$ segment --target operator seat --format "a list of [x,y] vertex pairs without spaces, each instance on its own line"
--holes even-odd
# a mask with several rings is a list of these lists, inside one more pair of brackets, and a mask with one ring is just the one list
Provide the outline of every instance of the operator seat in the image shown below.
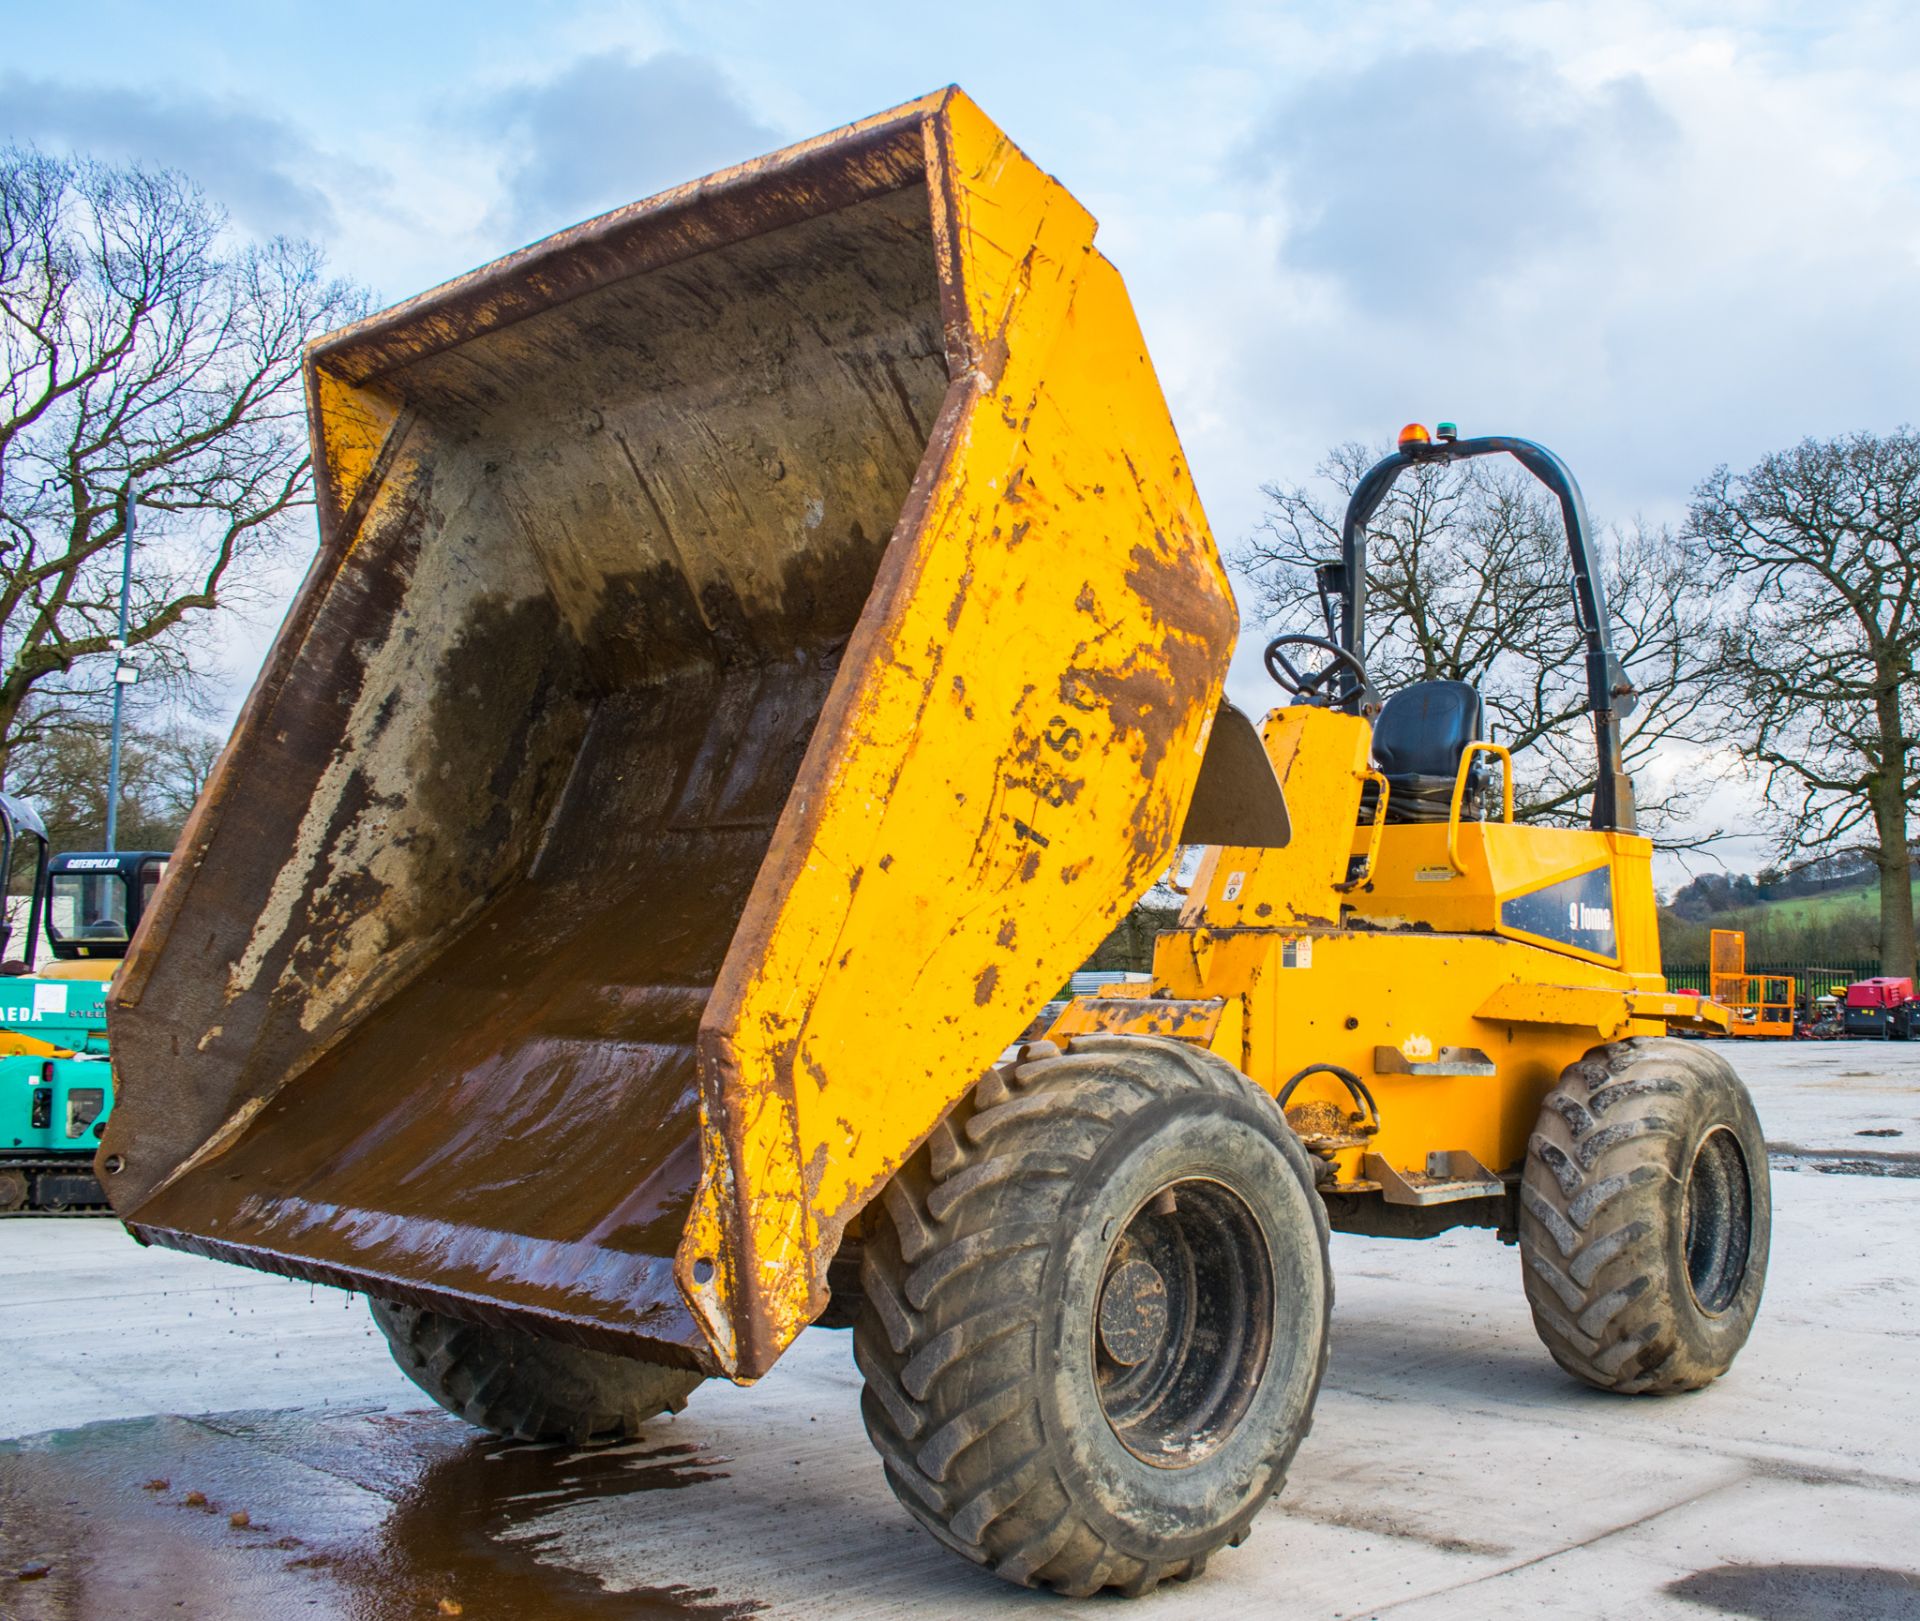
[[[1483,701],[1476,687],[1467,682],[1438,680],[1415,683],[1386,699],[1375,722],[1371,749],[1375,764],[1390,786],[1386,819],[1390,823],[1426,823],[1447,821],[1460,762],[1469,744],[1484,737]],[[1463,807],[1463,816],[1479,798],[1482,755],[1477,759]],[[1371,794],[1363,808],[1363,819],[1372,817]]]

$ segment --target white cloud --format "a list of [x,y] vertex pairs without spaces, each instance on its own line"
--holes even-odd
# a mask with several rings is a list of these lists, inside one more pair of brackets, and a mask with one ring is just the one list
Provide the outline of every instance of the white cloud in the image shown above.
[[240,225],[260,235],[327,236],[337,224],[328,196],[311,176],[324,165],[320,154],[294,125],[246,102],[172,89],[164,93],[16,74],[0,75],[0,137],[101,158],[176,169],[186,173],[229,210]]
[[1431,299],[1471,300],[1490,282],[1522,277],[1538,259],[1590,244],[1595,223],[1589,200],[1617,167],[1647,181],[1672,147],[1674,123],[1637,75],[1625,75],[1587,92],[1562,75],[1547,58],[1485,47],[1417,49],[1381,57],[1343,76],[1318,79],[1283,97],[1241,147],[1234,166],[1241,176],[1272,197],[1291,223],[1284,251],[1289,265],[1335,278],[1371,310],[1395,311]]
[[505,88],[487,100],[484,115],[497,125],[506,160],[503,220],[521,238],[539,236],[780,145],[779,137],[740,101],[725,77],[711,60],[675,51],[637,59],[620,52],[601,52],[577,58],[550,76]]

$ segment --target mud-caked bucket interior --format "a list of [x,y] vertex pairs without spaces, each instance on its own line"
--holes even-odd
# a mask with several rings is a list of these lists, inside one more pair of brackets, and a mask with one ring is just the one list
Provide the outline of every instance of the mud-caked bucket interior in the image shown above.
[[[228,932],[205,947],[229,963],[214,1001],[168,1011],[205,1049],[203,1072],[172,1126],[144,1125],[139,1173],[163,1183],[135,1213],[138,1224],[195,1247],[454,1306],[469,1296],[591,1342],[699,1346],[670,1271],[699,1167],[694,1033],[929,439],[949,380],[925,186],[915,184],[631,275],[352,383],[395,414],[375,471],[354,498],[349,560],[286,656],[287,725],[278,780],[229,788],[219,842],[240,816],[277,832],[270,880],[235,856],[204,881]],[[171,1182],[152,1157],[188,1160],[225,1121],[225,1136]]]

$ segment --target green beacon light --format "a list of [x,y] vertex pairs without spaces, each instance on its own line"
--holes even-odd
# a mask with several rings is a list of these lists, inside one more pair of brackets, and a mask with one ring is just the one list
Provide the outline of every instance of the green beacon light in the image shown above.
[[1459,433],[1457,425],[1450,421],[1441,421],[1436,424],[1435,431],[1435,439],[1441,442],[1452,442],[1458,439]]

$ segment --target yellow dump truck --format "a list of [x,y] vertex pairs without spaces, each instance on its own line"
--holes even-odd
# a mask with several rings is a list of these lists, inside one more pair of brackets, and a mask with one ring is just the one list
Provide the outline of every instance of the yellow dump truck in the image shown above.
[[[1069,1592],[1146,1591],[1242,1537],[1304,1435],[1326,1355],[1328,1216],[1369,1231],[1516,1222],[1561,1359],[1598,1382],[1654,1389],[1711,1378],[1743,1339],[1764,1269],[1764,1158],[1728,1078],[1647,1042],[1680,1007],[1659,981],[1643,840],[1487,822],[1477,785],[1436,822],[1393,824],[1420,795],[1370,765],[1371,694],[1335,681],[1258,728],[1221,700],[1238,614],[1120,277],[1094,247],[1094,220],[954,90],[588,222],[317,343],[307,361],[322,546],[112,994],[119,1100],[97,1164],[117,1211],[141,1239],[366,1293],[402,1367],[441,1403],[497,1433],[579,1441],[626,1435],[713,1376],[758,1379],[807,1325],[854,1323],[868,1425],[900,1501],[948,1545],[1010,1579]],[[1054,1038],[1002,1054],[1185,843],[1213,850],[1152,986],[1071,1005]],[[1628,928],[1566,949],[1505,923],[1513,892],[1572,874],[1597,929],[1600,871]],[[1660,1362],[1700,1211],[1718,1221],[1722,1332]],[[1606,1202],[1591,1179],[1652,1142],[1677,1165],[1677,1196],[1640,1160],[1623,1172],[1639,1228],[1570,1256],[1551,1247]],[[1727,1140],[1719,1204],[1693,1197],[1697,1121]],[[1591,1291],[1629,1292],[1627,1352]]]

